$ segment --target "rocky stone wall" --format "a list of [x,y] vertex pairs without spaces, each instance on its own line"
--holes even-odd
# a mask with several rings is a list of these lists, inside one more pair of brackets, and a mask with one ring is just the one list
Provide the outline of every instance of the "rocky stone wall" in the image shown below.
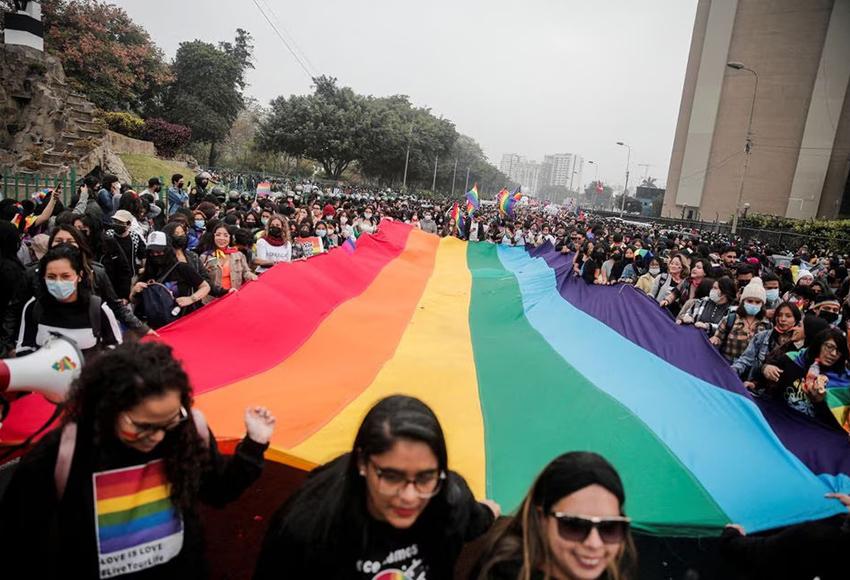
[[53,56],[24,47],[0,44],[0,167],[9,167],[16,173],[35,173],[52,176],[63,174],[73,166],[84,172],[103,162],[106,127],[94,105],[83,94],[73,91],[66,78],[60,62]]

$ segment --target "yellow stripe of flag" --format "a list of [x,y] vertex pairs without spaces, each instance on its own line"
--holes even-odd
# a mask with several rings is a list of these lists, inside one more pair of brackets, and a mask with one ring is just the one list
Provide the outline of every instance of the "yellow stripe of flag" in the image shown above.
[[379,399],[394,394],[407,394],[421,399],[433,409],[439,418],[447,438],[450,466],[464,476],[477,497],[483,497],[485,492],[485,461],[484,430],[468,319],[472,278],[467,266],[465,243],[453,238],[443,238],[440,243],[432,276],[392,359],[387,362],[371,385],[327,425],[311,437],[291,450],[291,454],[316,463],[323,463],[344,452],[350,451],[356,431],[369,408]]

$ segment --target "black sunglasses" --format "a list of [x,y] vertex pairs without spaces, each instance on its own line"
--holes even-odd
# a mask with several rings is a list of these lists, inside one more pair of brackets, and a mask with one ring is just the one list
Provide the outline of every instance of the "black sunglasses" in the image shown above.
[[614,544],[623,542],[630,528],[630,518],[621,516],[605,518],[584,516],[557,512],[552,512],[551,516],[557,520],[559,536],[566,541],[584,542],[595,527],[602,541],[607,544]]

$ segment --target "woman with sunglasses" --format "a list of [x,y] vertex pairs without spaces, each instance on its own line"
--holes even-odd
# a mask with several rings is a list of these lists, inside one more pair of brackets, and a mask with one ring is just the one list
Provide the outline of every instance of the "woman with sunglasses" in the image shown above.
[[464,479],[448,469],[447,447],[439,421],[430,408],[415,398],[398,395],[381,400],[367,414],[357,433],[352,451],[315,470],[301,489],[280,508],[270,524],[255,573],[255,579],[328,577],[371,580],[375,578],[451,578],[456,560],[464,543],[481,535],[491,526],[500,509],[492,502],[476,502]]
[[625,492],[618,473],[605,459],[595,453],[571,452],[556,458],[540,474],[515,515],[500,522],[492,530],[483,555],[471,577],[476,580],[535,580],[539,579],[586,580],[604,578],[608,580],[624,580],[635,576],[636,553],[630,533],[630,519],[624,515]]
[[274,429],[275,419],[265,408],[249,408],[244,415],[247,433],[230,460],[224,460],[202,415],[192,409],[192,392],[188,377],[166,344],[149,342],[125,344],[85,365],[70,394],[63,426],[46,435],[20,462],[0,503],[0,542],[7,557],[2,562],[3,577],[73,578],[194,579],[207,577],[198,502],[220,506],[236,499],[262,472],[264,453]]

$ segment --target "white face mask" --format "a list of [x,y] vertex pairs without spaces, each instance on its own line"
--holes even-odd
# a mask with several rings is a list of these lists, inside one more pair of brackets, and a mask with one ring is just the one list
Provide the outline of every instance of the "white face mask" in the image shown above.
[[65,301],[73,295],[77,287],[77,281],[47,280],[45,280],[46,286],[49,293],[56,299],[60,301]]
[[652,268],[649,268],[648,271],[652,276],[656,276],[661,273],[659,272],[661,271],[660,268],[656,267]]
[[719,303],[722,298],[722,294],[720,290],[718,289],[711,289],[709,295],[709,299],[715,303]]

